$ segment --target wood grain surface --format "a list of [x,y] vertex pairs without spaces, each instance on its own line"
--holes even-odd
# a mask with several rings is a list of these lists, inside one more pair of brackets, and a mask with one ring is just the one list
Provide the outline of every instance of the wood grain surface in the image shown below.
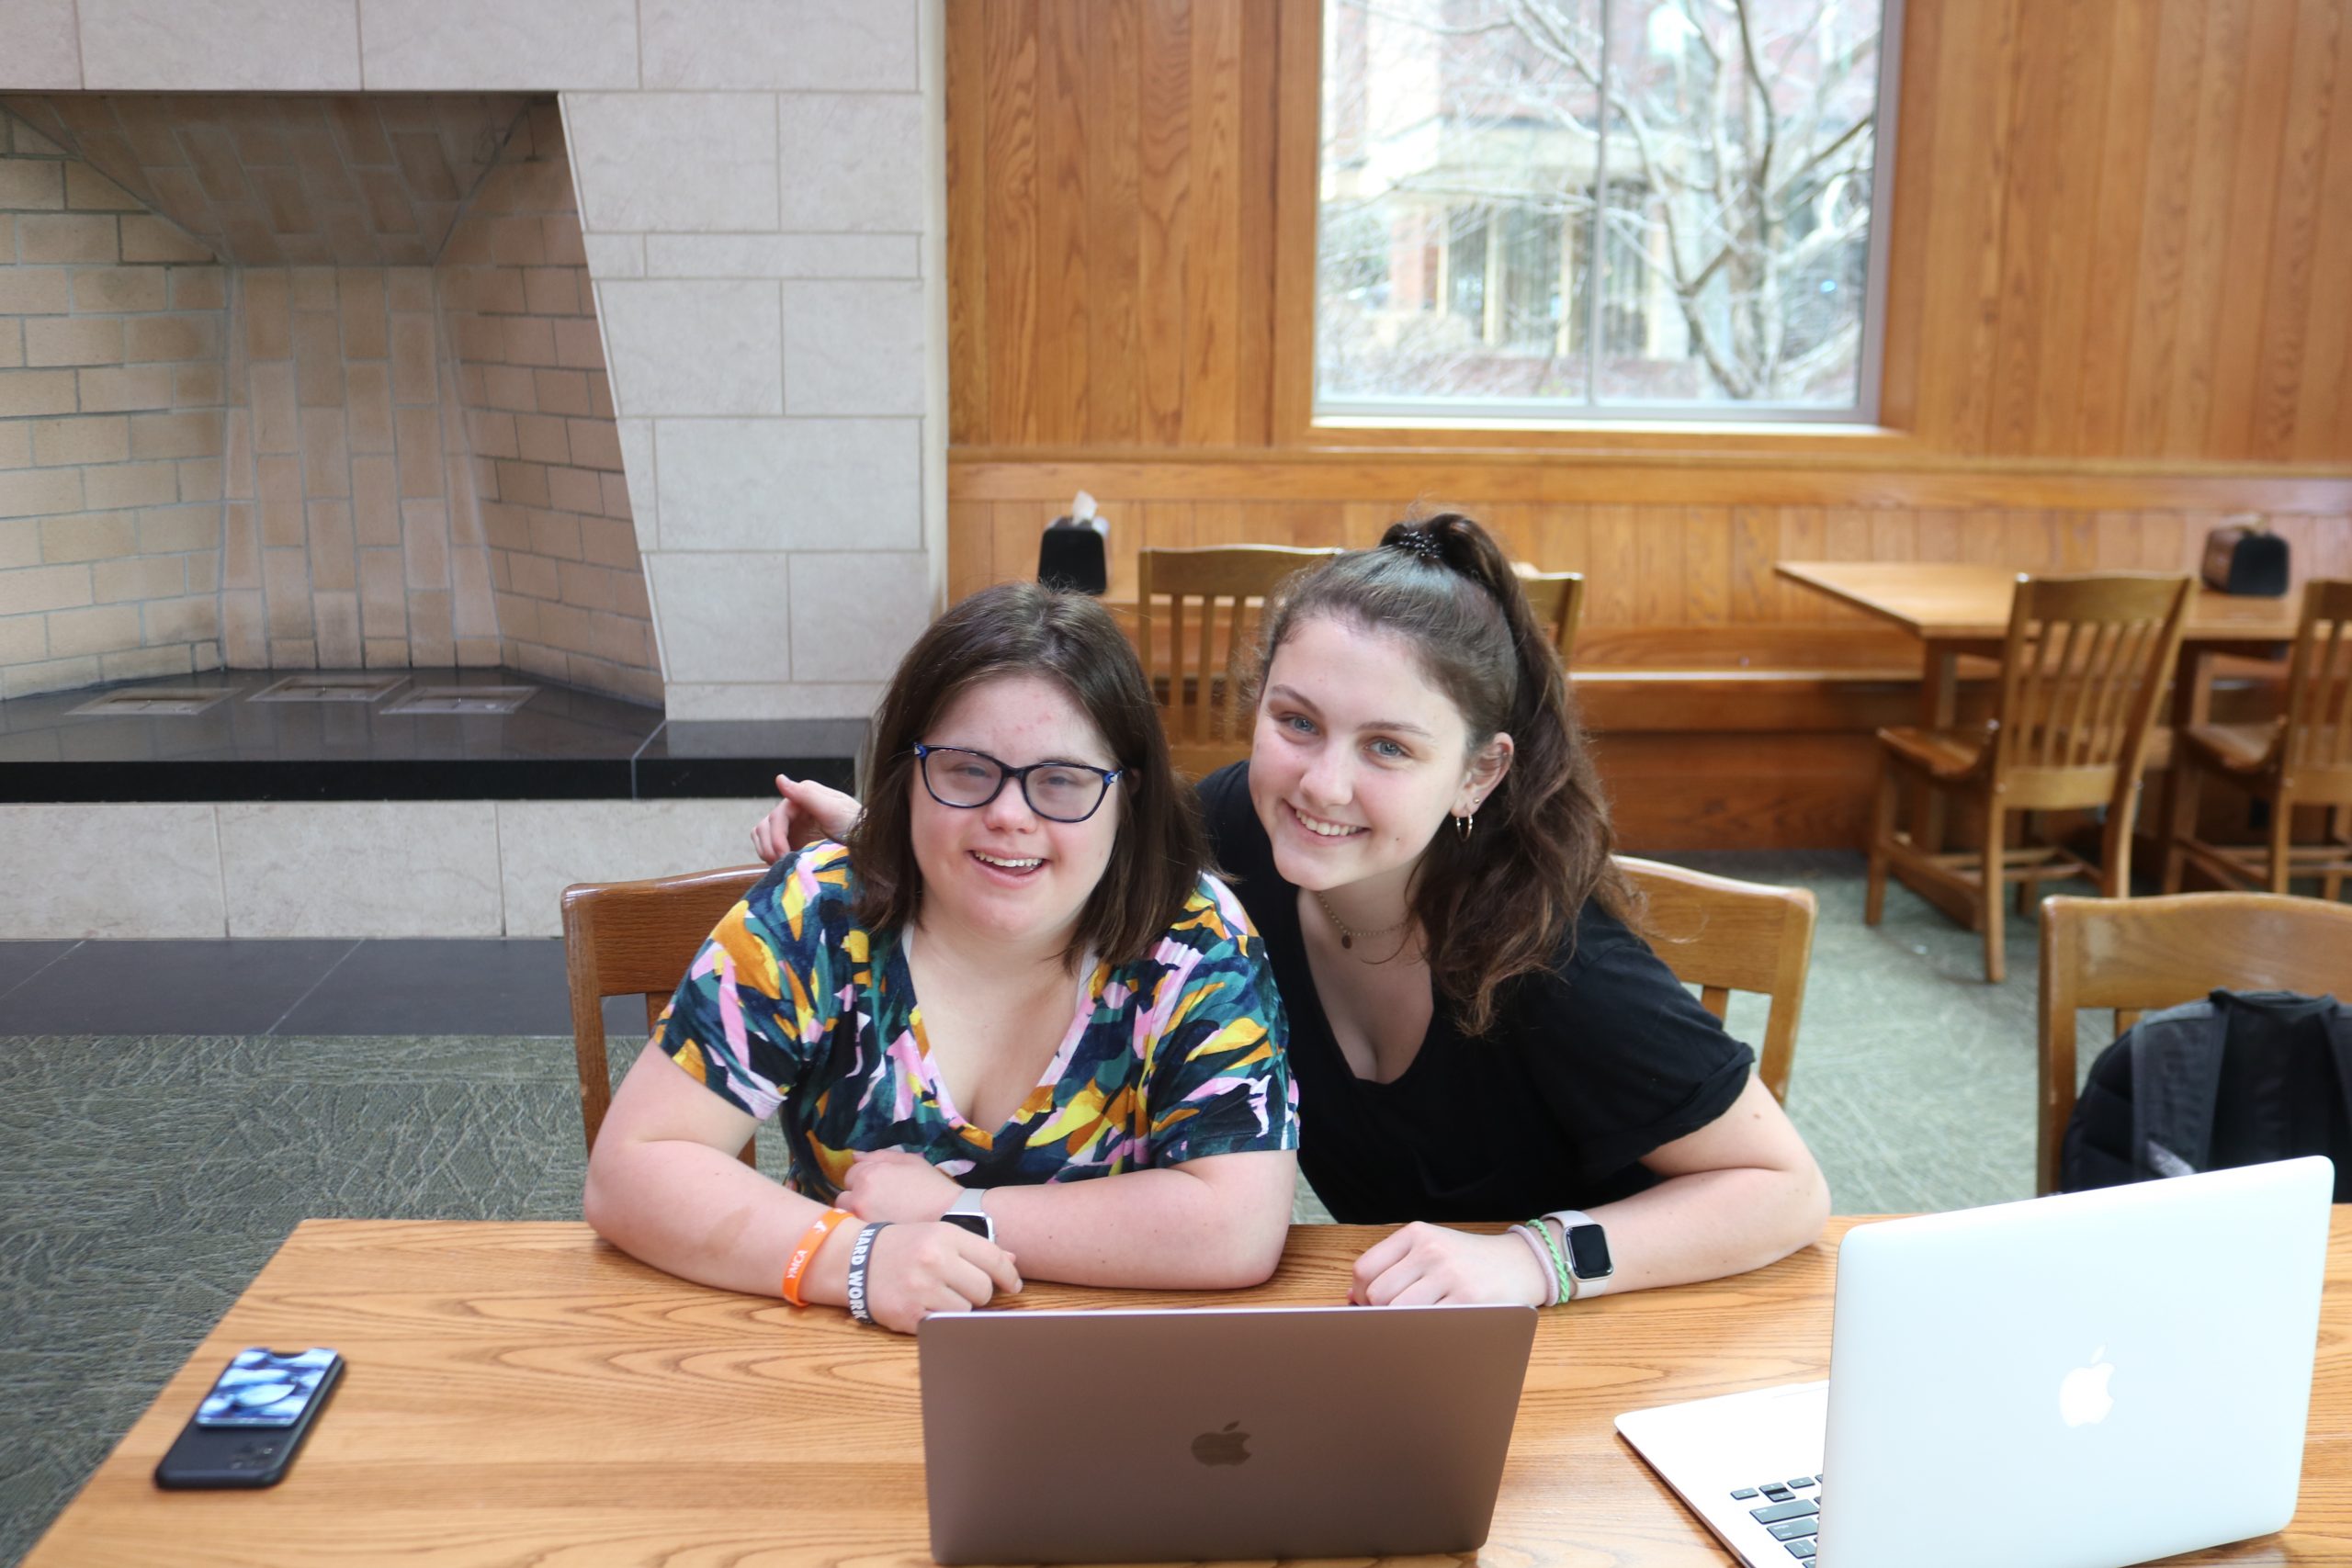
[[[2008,457],[2345,463],[2352,454],[2352,0],[1912,0],[1905,6],[1893,208],[1882,420],[1905,444],[1933,452]],[[965,0],[948,8],[952,389],[951,441],[959,446],[1253,447],[1390,443],[1379,422],[1310,423],[1311,286],[1319,136],[1320,7],[1311,0]],[[1610,450],[1688,439],[1668,434],[1552,428],[1512,438],[1555,450]],[[1727,449],[1822,451],[1837,442],[1817,433],[1727,431],[1707,439]],[[1414,444],[1493,443],[1492,431],[1411,432]]]
[[[155,1564],[700,1565],[891,1568],[928,1563],[914,1340],[856,1327],[842,1313],[714,1292],[662,1275],[600,1242],[582,1224],[310,1221],[300,1226],[29,1556],[30,1568],[152,1568]],[[1628,1408],[1824,1375],[1835,1241],[1856,1220],[1838,1220],[1826,1241],[1770,1268],[1728,1280],[1608,1299],[1546,1314],[1538,1334],[1490,1541],[1477,1558],[1493,1568],[1713,1568],[1725,1555],[1613,1434],[1611,1419]],[[336,1347],[350,1368],[286,1483],[254,1494],[159,1492],[150,1472],[221,1363],[246,1345]],[[2178,1562],[2342,1563],[2352,1559],[2352,1227],[2342,1209],[2335,1215],[2301,1507],[2288,1532]],[[1276,1280],[1254,1293],[1178,1297],[1033,1286],[1015,1305],[1340,1303],[1350,1259],[1380,1233],[1364,1227],[1297,1226]],[[1090,1383],[1091,1393],[1122,1401],[1140,1393]]]

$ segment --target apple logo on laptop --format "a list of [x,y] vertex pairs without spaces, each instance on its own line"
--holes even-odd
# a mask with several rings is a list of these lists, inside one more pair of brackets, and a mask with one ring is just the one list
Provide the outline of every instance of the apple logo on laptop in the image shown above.
[[1214,1467],[1243,1464],[1251,1457],[1246,1445],[1251,1434],[1238,1430],[1238,1420],[1227,1423],[1221,1430],[1200,1434],[1193,1438],[1191,1446],[1193,1456],[1201,1464]]
[[2094,1350],[2091,1364],[2070,1371],[2062,1382],[2059,1397],[2062,1418],[2071,1427],[2098,1423],[2106,1418],[2115,1403],[2107,1385],[2116,1367],[2104,1359],[2104,1345]]

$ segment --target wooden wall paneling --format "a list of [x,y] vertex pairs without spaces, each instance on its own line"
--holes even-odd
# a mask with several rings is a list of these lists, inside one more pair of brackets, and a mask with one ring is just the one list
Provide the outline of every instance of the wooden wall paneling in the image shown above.
[[1879,423],[1890,428],[1909,431],[1918,429],[1923,315],[1921,306],[1931,257],[1932,175],[1939,154],[1939,124],[1942,92],[1939,36],[1944,6],[1934,0],[1916,2],[1904,10],[1902,59],[1893,64],[1900,72],[1893,210],[1882,216],[1889,223],[1888,270],[1883,332]]
[[[1270,367],[1269,442],[1273,445],[1295,444],[1309,434],[1314,390],[1314,324],[1317,281],[1316,257],[1320,148],[1321,0],[1279,0],[1273,138],[1273,292]],[[1306,59],[1319,62],[1311,72],[1298,64]]]
[[948,506],[948,549],[946,603],[953,604],[976,591],[999,580],[994,558],[994,514],[997,502],[951,500]]
[[1868,513],[1871,530],[1870,558],[1881,560],[1909,560],[1917,558],[1918,547],[1917,513],[1908,508],[1875,507]]
[[2352,516],[2337,515],[2321,519],[2321,527],[2324,543],[2319,556],[2318,566],[2319,575],[2337,579],[2352,578]]
[[1035,369],[1040,323],[1037,280],[1040,243],[1037,121],[1039,41],[1038,0],[993,0],[978,9],[986,30],[987,120],[986,306],[990,359],[988,379],[989,440],[999,443],[1033,446],[1040,437]]
[[1140,209],[1143,68],[1140,53],[1141,0],[1092,0],[1086,37],[1086,66],[1081,89],[1090,96],[1092,133],[1086,143],[1088,206],[1080,216],[1090,251],[1084,440],[1099,445],[1136,443],[1142,435],[1138,332],[1141,235],[1145,220]]
[[[1826,558],[1826,521],[1818,507],[1784,505],[1777,508],[1779,543],[1775,559],[1816,560]],[[1781,620],[1799,624],[1816,617],[1834,622],[1849,618],[1854,613],[1832,599],[1775,574],[1781,603]]]
[[1033,581],[1035,576],[1041,538],[1044,529],[1055,517],[1067,512],[1068,501],[1058,502],[999,502],[994,511],[991,550],[993,581]]
[[1924,289],[1917,434],[1938,448],[1973,452],[1984,448],[2000,309],[2001,243],[2007,209],[2020,0],[1939,0],[1937,37],[1939,80],[1933,142],[1935,160],[1924,175],[1933,195],[1928,221],[1930,260]]
[[2095,556],[2097,567],[2102,570],[2137,570],[2141,563],[2142,538],[2138,516],[2129,512],[2109,510],[2096,513],[2093,525],[2096,538]]
[[1979,564],[2000,564],[2008,558],[2008,536],[2004,514],[1997,508],[1977,507],[1964,514],[1961,529],[1962,561]]
[[2189,164],[2188,199],[2191,222],[2183,263],[2177,374],[2169,389],[2161,453],[2184,456],[2196,453],[2207,434],[2212,407],[2215,334],[2229,236],[2218,219],[2229,201],[2228,185],[2235,169],[2246,66],[2247,0],[2206,0],[2205,30],[2196,96],[2196,130]]
[[[2243,451],[2249,457],[2278,460],[2293,451],[2297,396],[2312,310],[2313,252],[2317,238],[2318,205],[2337,82],[2337,53],[2346,8],[2342,0],[2300,0],[2291,39],[2279,161],[2276,172],[2276,208],[2263,263],[2267,268]],[[2330,280],[2335,295],[2352,292],[2352,274]]]
[[1635,533],[1634,616],[1636,623],[1646,626],[1681,626],[1688,622],[1684,588],[1684,507],[1643,506],[1635,510],[1634,525]]
[[2035,381],[2043,367],[2039,341],[2050,325],[2052,272],[2075,259],[2051,254],[2048,243],[2055,215],[2067,193],[2060,187],[2066,175],[2054,152],[2068,117],[2068,20],[2082,0],[2040,0],[2024,7],[2018,17],[2017,83],[2007,135],[2007,145],[2026,152],[2007,161],[2003,242],[1997,248],[2001,284],[1984,450],[2011,453],[2034,451]]
[[2111,457],[2121,450],[2130,392],[2131,344],[2151,167],[2149,136],[2159,32],[2159,10],[2149,4],[2109,6],[2109,73],[2099,140],[2096,212],[2088,274],[2075,429],[2079,453]]
[[1202,547],[1262,542],[1272,543],[1283,541],[1256,539],[1249,531],[1250,504],[1245,502],[1219,501],[1196,502],[1193,509],[1196,544]]
[[1958,513],[1951,510],[1939,508],[1920,511],[1917,514],[1915,532],[1916,558],[1926,561],[1956,562],[1962,559],[1961,536],[1962,521]]
[[2171,511],[2149,510],[2139,513],[2141,541],[2140,564],[2143,570],[2167,571],[2180,570],[2187,552],[2185,544],[2186,524],[2181,514]]
[[[2097,228],[2100,149],[2111,62],[2110,0],[2065,0],[2062,6],[2035,6],[2033,13],[2055,11],[2061,22],[2055,75],[2060,99],[2052,140],[2018,167],[2046,167],[2051,205],[2037,231],[2042,254],[2043,276],[2028,444],[2020,449],[2038,455],[2068,455],[2083,449],[2079,428],[2090,258],[2108,243]],[[2021,137],[2019,146],[2038,145]]]
[[2326,131],[2293,423],[2292,457],[2352,460],[2352,389],[2346,386],[2347,359],[2352,359],[2352,291],[2343,281],[2352,276],[2352,20],[2338,4]]
[[1231,446],[1236,443],[1238,358],[1236,340],[1240,327],[1238,199],[1241,184],[1240,59],[1244,0],[1193,0],[1191,20],[1191,79],[1189,250],[1184,301],[1187,346],[1182,404],[1182,438],[1188,446]]
[[2006,539],[2003,560],[2016,564],[2020,570],[2047,571],[2055,567],[2057,556],[2050,516],[2045,511],[2038,510],[2013,510],[2002,514]]
[[2241,111],[2235,164],[2222,212],[2225,239],[2217,291],[2211,402],[2204,429],[2195,449],[2202,455],[2235,458],[2252,454],[2253,417],[2264,338],[2265,301],[2275,243],[2287,115],[2294,73],[2292,56],[2298,17],[2293,0],[2259,0],[2251,7],[2242,61]]
[[1589,508],[1581,505],[1541,504],[1534,507],[1534,543],[1528,558],[1544,571],[1577,571],[1590,576],[1592,560]]
[[1722,626],[1732,620],[1733,548],[1731,515],[1728,508],[1693,506],[1683,509],[1682,572],[1683,624],[1691,626]]
[[1640,621],[1638,591],[1641,554],[1636,509],[1627,504],[1594,505],[1589,517],[1592,565],[1587,574],[1581,619],[1584,625],[1601,626],[1631,625]]
[[1779,519],[1772,509],[1759,506],[1735,506],[1728,511],[1730,562],[1728,611],[1731,620],[1741,623],[1778,622],[1789,618],[1774,565],[1780,541]]
[[1234,442],[1240,446],[1263,446],[1272,443],[1272,384],[1274,372],[1273,327],[1276,299],[1277,67],[1282,19],[1279,7],[1261,0],[1247,0],[1240,13],[1238,136],[1236,168],[1237,277],[1234,344],[1235,367]]
[[2191,207],[2188,172],[2199,137],[2198,86],[2204,39],[2205,0],[2162,0],[2145,135],[2149,150],[2138,263],[2132,281],[2136,307],[2132,332],[2121,451],[2147,455],[2163,451],[2168,399],[2182,343],[2180,307],[2188,256]]
[[1192,107],[1192,0],[1141,0],[1141,136],[1138,152],[1138,299],[1139,413],[1142,441],[1146,446],[1174,446],[1182,440],[1186,400],[1187,312],[1193,260],[1191,243],[1192,169],[1190,155]]
[[1088,79],[1087,39],[1095,8],[1040,0],[1036,91],[1037,321],[1034,341],[1037,440],[1051,445],[1080,444],[1087,436],[1091,334],[1090,256],[1102,246],[1102,231],[1118,220],[1104,199],[1099,223],[1088,186],[1091,141],[1107,140],[1111,132],[1094,109],[1100,85]]
[[945,57],[947,226],[946,257],[949,440],[952,445],[983,444],[994,439],[990,423],[987,294],[989,100],[988,64],[989,32],[969,8],[950,8],[945,34]]
[[2098,537],[2095,514],[2076,510],[2069,510],[2047,514],[2052,540],[2053,570],[2065,572],[2087,572],[2098,570]]
[[1532,562],[1535,561],[1534,507],[1530,503],[1514,502],[1486,506],[1472,513],[1510,558]]
[[1400,515],[1399,509],[1385,502],[1346,502],[1341,504],[1342,546],[1351,548],[1367,548],[1376,545],[1385,532]]

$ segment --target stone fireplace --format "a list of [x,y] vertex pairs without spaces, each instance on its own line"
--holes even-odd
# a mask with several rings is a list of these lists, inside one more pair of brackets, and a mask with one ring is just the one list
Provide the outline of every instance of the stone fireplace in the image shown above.
[[502,666],[701,720],[857,716],[937,601],[944,559],[940,119],[936,7],[909,0],[516,0],[489,8],[447,0],[6,0],[0,77],[0,697],[204,670]]
[[[778,767],[846,784],[865,716],[944,589],[944,172],[941,0],[0,0],[0,853],[33,892],[0,918],[0,936],[546,934],[564,883],[739,862],[748,802]],[[547,684],[513,715],[486,711],[508,673]],[[454,687],[379,696],[371,676]],[[185,684],[182,699],[82,688]]]

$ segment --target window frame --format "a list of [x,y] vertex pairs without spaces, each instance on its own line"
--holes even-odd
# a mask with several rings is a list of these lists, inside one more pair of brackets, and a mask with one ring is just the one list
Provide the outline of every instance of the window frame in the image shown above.
[[1905,0],[1882,0],[1871,226],[1862,344],[1856,403],[1829,409],[1761,404],[1643,402],[1563,405],[1555,400],[1321,399],[1317,394],[1315,341],[1317,305],[1325,0],[1283,0],[1278,65],[1273,412],[1277,441],[1307,446],[1486,445],[1615,449],[1686,446],[1690,436],[1731,437],[1760,453],[1826,449],[1883,455],[1914,444],[1907,431],[1886,423],[1892,404],[1909,409],[1914,390],[1890,383],[1890,362],[1910,366],[1912,352],[1890,347],[1890,334],[1917,328],[1897,319],[1896,270],[1899,123]]

